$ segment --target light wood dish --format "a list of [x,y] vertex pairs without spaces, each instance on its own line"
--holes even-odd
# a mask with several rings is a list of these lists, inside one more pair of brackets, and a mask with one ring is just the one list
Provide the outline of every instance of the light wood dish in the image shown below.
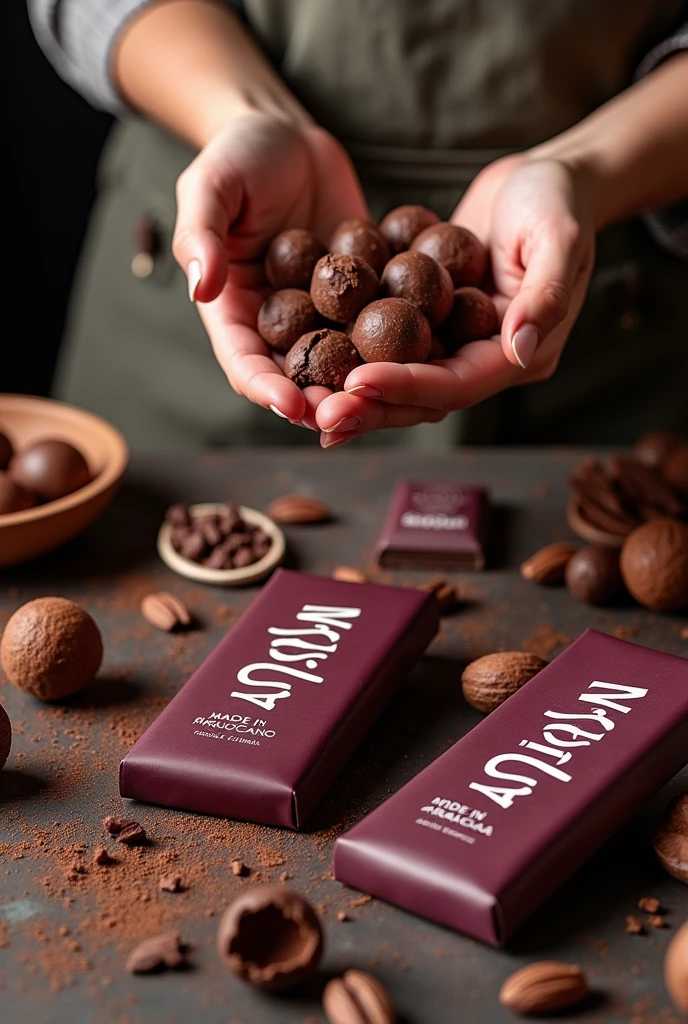
[[[266,555],[258,561],[245,567],[224,570],[210,568],[185,558],[174,549],[171,540],[171,527],[167,522],[163,523],[158,533],[157,546],[159,555],[168,567],[177,573],[194,581],[222,586],[242,586],[260,581],[270,574],[283,560],[286,548],[284,534],[274,521],[260,511],[244,506],[238,506],[239,513],[245,521],[260,528],[270,537],[272,544]],[[220,503],[204,503],[190,506],[189,513],[192,518],[219,512],[225,507]]]
[[88,411],[54,400],[32,396],[0,394],[0,430],[10,438],[16,452],[40,440],[57,438],[69,442],[82,452],[94,477],[89,484],[64,497],[24,511],[0,515],[0,567],[20,563],[45,553],[77,535],[99,515],[114,496],[128,462],[128,447],[122,435],[108,422]]
[[610,533],[592,524],[583,516],[578,502],[572,497],[569,501],[567,507],[567,520],[570,527],[578,536],[592,544],[616,548],[621,548],[626,537]]

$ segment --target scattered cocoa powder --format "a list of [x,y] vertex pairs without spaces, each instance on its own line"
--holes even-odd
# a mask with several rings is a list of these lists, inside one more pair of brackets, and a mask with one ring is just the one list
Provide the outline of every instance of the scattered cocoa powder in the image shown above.
[[537,626],[533,634],[525,638],[521,644],[523,649],[545,660],[549,660],[553,652],[559,648],[563,648],[569,645],[573,639],[568,635],[558,631],[551,624],[543,623]]

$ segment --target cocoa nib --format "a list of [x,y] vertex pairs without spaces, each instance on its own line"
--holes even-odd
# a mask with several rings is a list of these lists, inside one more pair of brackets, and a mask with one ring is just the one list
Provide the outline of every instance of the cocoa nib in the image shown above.
[[137,823],[132,820],[126,819],[116,815],[109,815],[102,819],[102,824],[108,834],[114,836],[119,835],[121,831],[127,827]]
[[142,843],[146,840],[146,833],[142,826],[137,822],[131,822],[125,827],[121,829],[117,836],[117,841],[127,845],[134,845]]

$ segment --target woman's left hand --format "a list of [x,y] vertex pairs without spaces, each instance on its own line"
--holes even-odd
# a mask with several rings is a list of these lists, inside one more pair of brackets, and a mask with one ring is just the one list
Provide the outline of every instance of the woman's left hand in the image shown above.
[[453,357],[428,364],[364,364],[349,373],[344,392],[327,397],[318,408],[316,418],[323,447],[330,447],[372,430],[440,421],[448,412],[471,406],[508,387],[549,379],[554,373],[571,329],[582,306],[594,260],[595,229],[591,207],[582,178],[560,160],[528,158],[528,154],[508,157],[489,165],[472,183],[450,220],[471,229],[489,249],[493,283],[491,292],[501,320],[501,334],[464,345]]

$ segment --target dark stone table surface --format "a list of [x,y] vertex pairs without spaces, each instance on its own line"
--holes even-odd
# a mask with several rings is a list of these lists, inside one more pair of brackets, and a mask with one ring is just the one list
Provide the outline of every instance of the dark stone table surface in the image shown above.
[[[339,885],[329,874],[333,838],[452,745],[481,718],[462,699],[459,674],[469,659],[500,649],[529,649],[552,658],[588,625],[668,653],[688,656],[684,617],[655,615],[627,601],[603,610],[578,604],[562,587],[538,588],[520,579],[520,562],[545,542],[571,537],[565,521],[566,477],[581,452],[545,450],[475,450],[435,456],[430,453],[249,451],[135,460],[119,495],[99,521],[71,544],[37,562],[0,573],[0,627],[19,604],[39,595],[60,594],[82,602],[102,628],[106,654],[100,677],[84,694],[60,705],[42,705],[10,685],[0,686],[0,697],[15,726],[13,750],[0,779],[0,1020],[9,1024],[138,1024],[142,1022],[233,1024],[324,1022],[318,995],[328,976],[352,966],[375,972],[394,995],[403,1024],[503,1024],[516,1019],[496,1001],[500,985],[515,968],[535,960],[558,959],[581,964],[588,971],[594,995],[567,1020],[612,1023],[667,1024],[676,1020],[662,981],[663,953],[678,925],[688,917],[688,888],[664,873],[649,842],[653,823],[679,779],[638,814],[524,924],[505,950],[498,951]],[[480,574],[452,574],[463,598],[422,661],[415,667],[301,834],[149,807],[136,809],[152,840],[149,847],[115,851],[119,862],[106,868],[93,865],[93,849],[106,840],[99,819],[121,809],[116,786],[118,760],[226,631],[257,591],[208,588],[173,575],[157,558],[154,538],[164,510],[171,501],[234,500],[261,509],[283,492],[309,493],[323,499],[335,513],[329,525],[288,527],[289,565],[327,575],[339,564],[366,567],[394,482],[399,478],[464,480],[489,486],[495,506],[489,567]],[[223,908],[245,885],[279,882],[282,875],[318,908],[327,937],[321,974],[304,991],[271,998],[246,989],[223,970],[214,951],[216,925]],[[127,951],[143,936],[177,928],[190,947],[189,970],[155,976],[131,976],[122,970]],[[143,594],[165,588],[183,597],[198,618],[197,630],[170,636],[150,628],[138,611]],[[625,918],[647,894],[661,899],[668,927],[638,936],[625,934]],[[418,585],[431,573],[376,573],[381,580]],[[184,892],[160,892],[158,878],[169,871],[181,875]],[[229,867],[232,856],[244,861],[249,875],[234,878]]]

